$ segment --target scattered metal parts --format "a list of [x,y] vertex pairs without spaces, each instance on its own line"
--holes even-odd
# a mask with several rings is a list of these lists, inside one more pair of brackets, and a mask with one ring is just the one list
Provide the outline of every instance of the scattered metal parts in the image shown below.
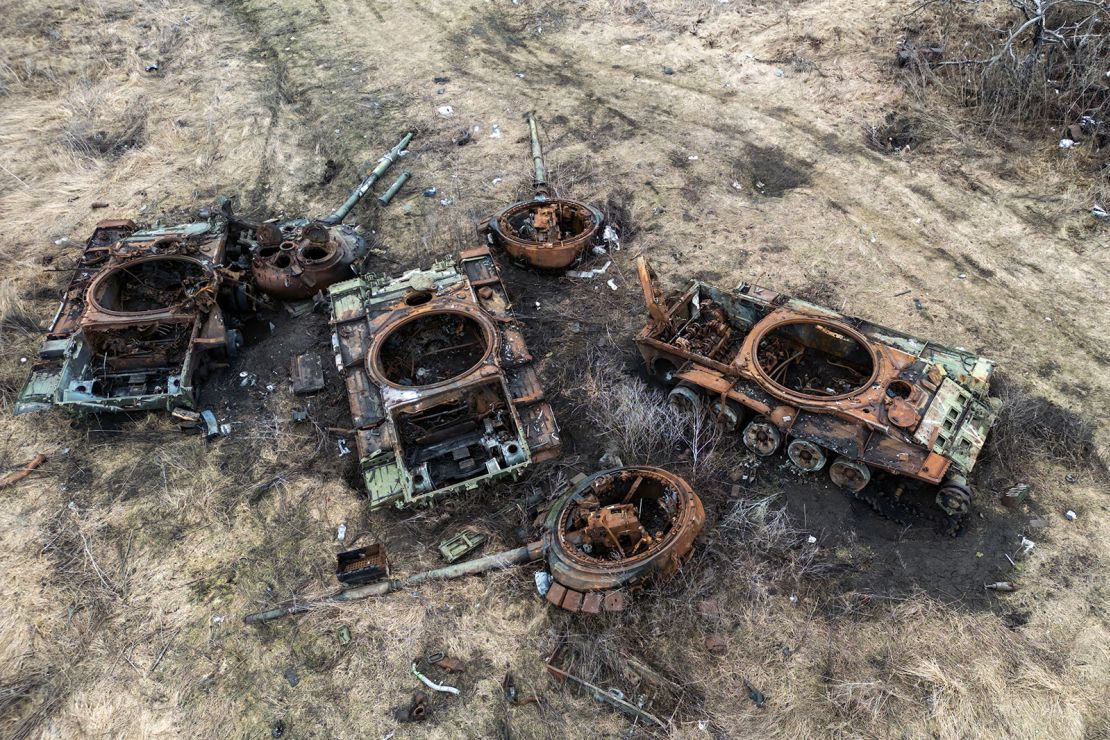
[[201,414],[201,418],[205,425],[205,438],[211,440],[221,435],[221,428],[214,414],[211,410],[204,410]]
[[411,172],[405,170],[390,186],[382,195],[378,197],[378,201],[381,206],[386,206],[393,198],[411,177]]
[[522,694],[517,687],[511,672],[507,672],[502,683],[503,692],[507,701],[514,706],[522,706],[530,704],[543,704],[543,697],[535,693],[527,694]]
[[544,524],[544,541],[549,570],[554,580],[546,594],[547,601],[570,611],[595,614],[604,611],[621,611],[627,604],[627,592],[653,579],[668,577],[676,571],[690,551],[705,522],[705,514],[700,500],[685,480],[659,468],[628,467],[601,472],[588,477],[574,486],[551,507]]
[[561,270],[573,264],[589,247],[599,243],[604,225],[604,217],[596,207],[576,201],[554,197],[549,186],[537,126],[533,116],[529,115],[532,155],[534,167],[533,199],[513,204],[479,225],[479,232],[489,238],[512,257],[540,269]]
[[307,421],[309,417],[307,410],[299,408],[293,408],[291,411],[291,420],[295,423],[301,423]]
[[395,718],[401,722],[416,722],[423,721],[427,716],[429,699],[428,695],[421,691],[414,692],[408,705],[397,708],[394,713]]
[[300,680],[299,676],[293,668],[289,668],[284,672],[284,676],[291,687],[295,687],[299,684]]
[[476,487],[487,481],[516,473],[530,464],[556,457],[560,451],[559,431],[550,405],[546,402],[531,355],[488,247],[462,252],[457,263],[437,263],[428,270],[412,270],[397,278],[361,278],[340,283],[330,288],[335,363],[346,383],[362,473],[370,496],[371,509],[391,504],[399,507]]
[[410,132],[405,134],[399,142],[379,160],[378,164],[351,194],[348,198],[338,209],[328,216],[320,220],[320,223],[326,226],[333,226],[341,223],[346,217],[350,211],[397,159],[402,156],[415,133]]
[[695,412],[708,408],[726,430],[743,429],[744,444],[759,456],[773,455],[786,441],[788,458],[798,469],[814,474],[827,466],[835,484],[858,495],[865,493],[874,470],[881,470],[937,486],[936,506],[956,521],[970,512],[971,492],[966,481],[998,412],[1000,401],[987,395],[995,363],[972,353],[928,342],[882,326],[746,283],[729,293],[697,281],[676,300],[665,299],[657,277],[642,256],[636,261],[650,322],[635,339],[650,373],[671,388],[671,401]]
[[351,635],[350,628],[346,625],[341,625],[338,632],[338,641],[341,646],[347,646],[351,641]]
[[385,580],[341,591],[331,596],[315,600],[300,600],[288,605],[244,617],[245,624],[257,624],[290,615],[303,613],[318,607],[353,601],[382,595],[430,581],[445,580],[483,573],[487,571],[506,568],[540,559],[543,554],[543,541],[538,541],[518,548],[412,575],[403,578]]
[[31,461],[20,467],[0,477],[0,490],[14,485],[28,476],[35,470],[40,467],[47,461],[47,457],[39,452]]
[[463,530],[459,532],[440,543],[438,549],[446,562],[453,563],[474,551],[485,543],[486,539],[483,535]]
[[756,689],[745,679],[744,683],[748,696],[757,707],[758,708],[763,708],[765,704],[765,696],[760,691]]
[[329,605],[381,595],[427,582],[469,576],[545,558],[553,580],[545,598],[551,603],[573,612],[594,613],[623,610],[627,602],[627,592],[676,573],[706,521],[701,501],[683,479],[659,468],[633,467],[600,472],[576,482],[551,508],[545,521],[544,539],[515,549],[397,579],[390,579],[354,587],[317,600],[297,600],[290,604],[244,617],[244,623],[255,624]]
[[380,543],[375,543],[368,546],[355,549],[337,554],[336,576],[338,581],[344,585],[353,586],[373,583],[389,576],[389,568],[386,547]]
[[324,376],[321,358],[317,352],[309,352],[293,356],[291,363],[292,390],[295,395],[305,395],[317,392],[324,389]]
[[562,648],[560,644],[546,662],[547,671],[562,684],[569,681],[587,690],[597,700],[611,705],[623,712],[639,720],[659,727],[663,729],[669,729],[668,725],[652,714],[629,702],[624,698],[623,693],[613,689],[606,690],[573,675],[566,670],[558,667],[555,663]]
[[1013,583],[1006,581],[1002,581],[984,585],[984,589],[1002,592],[1013,592],[1017,590],[1017,588]]
[[427,657],[426,659],[428,663],[437,667],[449,673],[466,673],[466,664],[461,660],[441,653],[437,653]]
[[442,685],[438,684],[432,681],[417,669],[417,664],[413,661],[411,669],[412,674],[418,678],[424,685],[433,690],[444,693],[449,693],[455,695],[460,695],[460,690],[452,686]]
[[1021,483],[1012,487],[1002,494],[1001,501],[1006,507],[1016,507],[1026,499],[1030,490],[1029,484]]

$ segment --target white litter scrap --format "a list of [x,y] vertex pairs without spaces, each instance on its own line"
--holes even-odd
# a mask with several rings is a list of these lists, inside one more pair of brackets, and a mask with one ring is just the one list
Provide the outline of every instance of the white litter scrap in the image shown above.
[[340,457],[350,454],[350,450],[345,439],[341,438],[337,440],[339,453]]
[[444,117],[450,117],[454,115],[454,111],[452,106],[447,105],[437,107],[437,113]]
[[606,283],[611,290],[616,291],[618,290],[618,287],[614,280],[611,278]]
[[413,675],[417,677],[421,682],[429,688],[439,692],[448,693],[455,695],[459,695],[459,691],[457,688],[445,685],[441,685],[434,682],[417,670],[417,665],[414,661],[411,668]]
[[495,123],[491,125],[491,131],[488,138],[501,138],[501,131],[499,125]]
[[608,270],[611,265],[611,261],[607,261],[601,268],[597,268],[585,271],[567,271],[566,274],[568,277],[582,279],[591,279],[603,274]]
[[541,570],[536,572],[534,578],[537,592],[541,597],[545,597],[549,590],[554,580],[550,573]]
[[604,229],[602,237],[603,241],[612,249],[615,251],[620,251],[620,243],[618,231],[608,224],[607,224]]

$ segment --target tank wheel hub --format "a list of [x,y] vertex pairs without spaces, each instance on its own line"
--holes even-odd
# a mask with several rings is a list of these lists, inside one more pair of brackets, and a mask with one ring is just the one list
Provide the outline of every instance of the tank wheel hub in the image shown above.
[[757,455],[765,457],[774,454],[781,444],[781,434],[777,427],[770,421],[762,417],[754,420],[748,424],[743,433],[743,441],[746,447]]
[[970,512],[971,504],[971,491],[967,486],[956,482],[949,481],[938,490],[936,502],[939,507],[951,516],[964,516]]
[[805,472],[817,472],[825,465],[827,459],[824,452],[820,446],[806,440],[793,439],[787,447],[787,454],[790,460],[796,467]]
[[867,485],[870,480],[870,469],[863,463],[841,456],[835,460],[830,468],[829,474],[835,485],[841,488],[854,492],[862,491]]

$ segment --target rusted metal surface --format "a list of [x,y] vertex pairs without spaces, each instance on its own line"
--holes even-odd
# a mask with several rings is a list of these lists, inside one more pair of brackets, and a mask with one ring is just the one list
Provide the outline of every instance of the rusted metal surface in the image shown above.
[[318,221],[296,220],[282,223],[266,222],[258,225],[255,235],[256,246],[252,251],[252,265],[255,283],[261,291],[283,299],[300,299],[307,298],[337,282],[354,277],[353,264],[366,254],[368,246],[365,239],[358,234],[354,227],[342,224],[329,226]]
[[560,449],[558,429],[550,406],[546,401],[522,333],[490,251],[483,247],[463,252],[456,263],[440,263],[427,270],[413,270],[395,279],[375,278],[348,280],[331,288],[333,340],[337,366],[346,384],[361,466],[372,509],[389,504],[400,506],[479,486],[485,481],[516,473],[527,465],[558,456]]
[[16,414],[54,405],[77,411],[115,411],[193,406],[196,400],[194,377],[220,365],[227,356],[237,351],[243,340],[229,314],[247,305],[248,286],[237,240],[239,231],[224,209],[203,214],[205,221],[161,228],[140,229],[130,220],[102,220],[88,239],[28,381],[16,403]]
[[601,239],[604,226],[604,216],[595,206],[573,200],[554,197],[546,178],[546,172],[535,119],[529,116],[534,174],[533,184],[534,194],[531,199],[512,204],[479,226],[479,231],[513,258],[540,269],[561,270],[573,264],[588,249]]
[[340,553],[337,556],[336,578],[343,584],[350,586],[360,585],[375,582],[387,577],[389,573],[389,567],[387,554],[385,546],[380,543],[375,543],[368,546]]
[[545,521],[544,541],[549,571],[555,580],[546,594],[547,601],[570,611],[590,613],[621,610],[627,605],[628,595],[652,580],[669,577],[678,569],[704,526],[705,514],[699,498],[682,478],[658,468],[628,467],[598,473],[578,483],[552,507]]
[[0,490],[14,485],[30,475],[35,470],[42,466],[47,460],[46,455],[39,453],[30,462],[12,471],[0,476]]
[[938,485],[937,505],[954,517],[969,511],[971,493],[965,482],[998,411],[999,402],[987,394],[994,363],[973,353],[924,341],[897,331],[746,283],[730,293],[696,282],[672,303],[664,300],[656,277],[642,256],[637,265],[651,321],[635,339],[648,369],[687,405],[701,405],[742,432],[745,444],[759,455],[772,455],[786,443],[789,458],[801,471],[816,472],[830,459],[829,474],[837,485],[857,493],[865,488],[874,469]]

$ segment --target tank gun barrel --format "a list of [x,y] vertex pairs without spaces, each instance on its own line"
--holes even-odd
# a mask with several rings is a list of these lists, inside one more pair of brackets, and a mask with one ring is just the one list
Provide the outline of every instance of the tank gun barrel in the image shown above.
[[369,174],[352,192],[343,204],[329,215],[320,221],[327,225],[336,225],[342,222],[353,208],[369,191],[377,181],[400,156],[414,136],[414,132],[407,132],[399,143],[386,153],[379,161],[377,165]]
[[415,574],[399,579],[389,579],[345,590],[320,599],[297,602],[270,610],[249,615],[244,618],[245,624],[256,624],[291,615],[303,613],[322,606],[343,603],[386,594],[429,581],[447,580],[523,564],[539,559],[543,553],[543,541],[537,541],[515,549],[489,555],[484,557]]
[[541,145],[539,139],[538,128],[534,116],[529,114],[529,123],[531,139],[531,150],[534,167],[534,172],[533,187],[538,192],[546,192],[547,188],[546,175],[546,170]]

